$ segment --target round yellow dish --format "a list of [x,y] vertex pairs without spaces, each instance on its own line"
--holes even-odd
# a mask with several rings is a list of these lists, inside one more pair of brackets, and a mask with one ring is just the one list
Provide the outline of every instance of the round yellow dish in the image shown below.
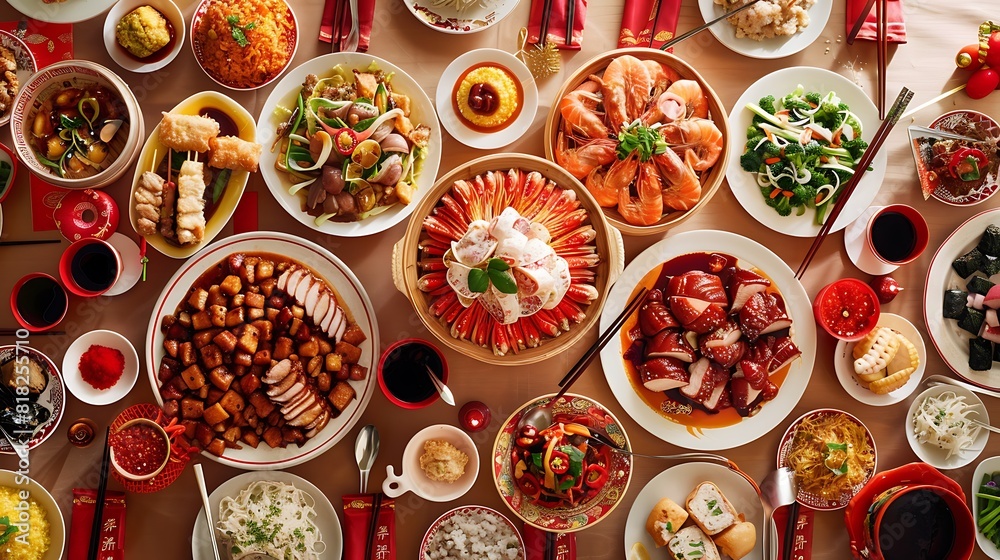
[[455,101],[460,115],[469,123],[479,128],[492,129],[508,124],[516,115],[520,106],[521,91],[510,72],[498,66],[484,65],[472,69],[463,76],[455,94]]
[[[0,558],[7,560],[41,560],[51,544],[49,523],[46,513],[35,499],[30,498],[23,500],[18,489],[0,485],[0,536],[6,534],[8,527],[17,529],[7,535],[7,539],[0,547]],[[29,529],[25,532],[18,525],[23,523]],[[28,503],[26,510],[23,501]]]

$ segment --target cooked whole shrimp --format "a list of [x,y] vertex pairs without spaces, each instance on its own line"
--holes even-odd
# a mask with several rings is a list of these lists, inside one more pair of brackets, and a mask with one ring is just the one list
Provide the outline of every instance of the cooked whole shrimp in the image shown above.
[[661,134],[675,152],[683,155],[685,161],[696,171],[704,171],[711,168],[716,162],[721,154],[723,143],[723,135],[716,125],[710,119],[694,118],[669,123],[661,128]]
[[613,162],[606,172],[601,173],[599,169],[595,169],[587,178],[585,185],[588,190],[595,198],[601,207],[614,207],[619,205],[621,191],[628,191],[629,186],[635,177],[639,162],[637,154],[633,152],[623,160],[617,159]]
[[652,160],[664,183],[662,191],[662,205],[673,210],[684,211],[691,209],[700,200],[702,188],[697,175],[691,167],[686,163],[672,150],[666,150],[663,154],[655,155]]
[[623,124],[628,123],[642,114],[645,108],[653,83],[647,66],[638,59],[629,55],[625,55],[615,58],[607,67],[602,78],[602,91],[604,98],[604,105],[610,127],[614,131],[620,130]]
[[596,109],[602,98],[597,92],[599,84],[593,81],[587,81],[579,88],[569,93],[560,100],[558,107],[565,124],[572,131],[578,131],[590,138],[607,138],[609,132],[600,115],[596,114]]
[[612,163],[615,159],[616,141],[606,137],[587,140],[578,143],[576,148],[568,148],[565,134],[559,131],[556,148],[554,151],[556,162],[575,177],[579,179],[586,177],[597,167],[604,166]]
[[635,182],[637,197],[632,197],[629,187],[619,189],[619,195],[618,210],[628,222],[641,225],[653,225],[663,216],[664,196],[660,177],[655,166],[652,162],[643,162],[639,164]]
[[704,118],[708,118],[708,100],[701,87],[696,80],[684,80],[673,82],[667,89],[667,91],[675,94],[686,100],[687,118],[694,118],[692,117]]

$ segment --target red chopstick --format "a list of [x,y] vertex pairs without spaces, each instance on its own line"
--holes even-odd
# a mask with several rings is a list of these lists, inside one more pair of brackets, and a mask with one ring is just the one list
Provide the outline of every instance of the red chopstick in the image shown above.
[[880,119],[884,119],[886,110],[886,87],[887,57],[887,0],[880,0],[876,6],[877,34],[877,105]]
[[342,35],[342,21],[344,16],[344,12],[343,8],[344,4],[344,0],[332,0],[336,2],[334,12],[334,16],[331,34],[331,52],[339,52]]
[[851,30],[847,37],[847,44],[853,44],[863,26],[863,25],[867,18],[867,16],[871,11],[874,5],[875,0],[867,0],[864,7],[860,13]]
[[913,92],[904,87],[900,92],[889,113],[876,132],[869,146],[865,151],[860,161],[856,166],[854,174],[844,187],[827,218],[813,242],[795,275],[796,279],[801,279],[822,243],[831,231],[835,222],[852,194],[871,164],[874,158],[913,96]]

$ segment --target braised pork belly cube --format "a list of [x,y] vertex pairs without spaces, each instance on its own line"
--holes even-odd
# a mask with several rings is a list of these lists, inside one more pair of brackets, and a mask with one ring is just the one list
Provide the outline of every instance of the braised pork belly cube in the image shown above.
[[228,413],[234,416],[242,411],[245,406],[245,401],[243,397],[235,391],[230,389],[221,397],[218,404]]
[[355,381],[360,381],[364,380],[367,375],[367,368],[363,366],[356,364],[350,364],[350,368],[348,376],[350,380]]
[[225,319],[225,327],[230,328],[237,327],[245,322],[246,319],[246,315],[243,307],[235,307],[227,312]]
[[660,392],[686,386],[690,380],[690,375],[685,363],[675,358],[665,357],[659,357],[647,360],[640,366],[639,371],[640,380],[645,388],[651,391]]
[[209,318],[213,326],[221,328],[227,326],[227,320],[226,315],[228,310],[226,306],[222,305],[211,305],[208,309]]
[[350,325],[344,332],[343,336],[341,337],[341,341],[346,342],[355,346],[360,346],[367,338],[367,337],[361,328],[356,325]]
[[188,388],[193,391],[196,391],[205,385],[205,376],[201,368],[198,364],[193,364],[181,372],[181,377]]
[[729,277],[727,283],[727,287],[730,303],[730,313],[736,313],[743,307],[745,303],[753,294],[765,291],[771,284],[769,280],[751,270],[745,269],[735,269]]
[[253,393],[259,389],[261,385],[260,378],[256,375],[252,373],[248,373],[240,377],[239,383],[242,394],[249,395]]
[[178,400],[166,400],[163,405],[163,409],[164,413],[167,417],[177,417],[180,410],[180,406]]
[[361,357],[362,352],[360,348],[344,341],[341,341],[335,344],[335,351],[338,353],[343,355],[343,359],[346,363],[353,364],[358,363]]
[[235,376],[226,366],[220,366],[212,369],[209,373],[209,381],[217,388],[223,391],[228,391],[235,377]]
[[225,443],[222,439],[216,438],[210,442],[206,448],[207,451],[212,454],[221,457],[224,452],[226,447]]
[[196,427],[195,432],[195,439],[203,447],[207,447],[215,437],[215,432],[210,426],[203,422],[199,422]]
[[219,285],[220,291],[230,297],[240,292],[242,288],[242,281],[238,276],[232,275],[228,275]]
[[174,358],[178,357],[178,351],[180,342],[175,339],[166,339],[164,342],[164,349],[167,355]]
[[757,292],[750,296],[739,313],[739,323],[742,331],[749,341],[754,342],[759,336],[788,328],[792,322],[786,311],[783,299],[775,293]]
[[269,447],[274,448],[284,447],[284,440],[283,442],[282,432],[280,428],[272,426],[264,430],[262,437],[265,442]]
[[349,383],[341,381],[336,384],[331,390],[328,397],[330,404],[339,412],[343,412],[355,397],[356,393],[354,389]]
[[161,360],[160,366],[158,370],[158,378],[160,381],[165,383],[169,381],[181,370],[181,363],[174,359],[167,356],[164,356]]
[[176,399],[180,399],[185,396],[185,392],[187,387],[183,379],[179,375],[172,378],[171,380],[160,387],[160,391],[161,397],[165,400]]
[[231,354],[235,350],[237,342],[236,336],[230,330],[221,330],[212,340],[215,345],[219,347],[221,351],[227,354]]
[[236,334],[238,338],[237,347],[241,350],[252,355],[257,351],[259,342],[259,330],[252,325],[245,324],[239,328]]
[[222,351],[214,344],[209,344],[200,349],[201,363],[204,367],[206,369],[210,370],[223,364],[223,358]]
[[214,427],[219,424],[230,418],[230,414],[224,410],[220,403],[217,402],[204,410],[203,418],[206,422]]
[[182,342],[179,347],[179,357],[181,362],[185,367],[195,363],[197,360],[197,355],[194,346],[192,342]]
[[241,436],[240,440],[244,443],[253,448],[257,448],[260,442],[260,438],[254,431],[246,430],[241,431]]
[[274,262],[266,259],[262,259],[257,263],[256,274],[257,278],[261,281],[269,279],[274,275]]
[[199,311],[205,310],[209,295],[207,291],[202,288],[195,288],[188,299],[188,304],[193,308]]
[[274,404],[263,391],[258,390],[250,394],[248,398],[250,403],[254,408],[256,413],[259,418],[266,418],[275,411],[276,408]]
[[191,397],[184,397],[180,403],[180,409],[181,417],[185,419],[196,420],[202,418],[204,411],[204,402],[199,399]]
[[213,327],[211,317],[208,311],[199,311],[191,316],[192,328],[197,331],[208,329]]

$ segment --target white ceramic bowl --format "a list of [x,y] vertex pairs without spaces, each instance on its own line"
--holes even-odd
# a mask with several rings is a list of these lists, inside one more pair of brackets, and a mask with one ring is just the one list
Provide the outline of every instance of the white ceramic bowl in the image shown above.
[[913,418],[920,405],[927,397],[935,397],[950,391],[961,397],[965,396],[965,402],[971,405],[977,413],[969,416],[987,424],[990,422],[988,411],[983,402],[976,394],[963,387],[948,385],[940,385],[929,388],[918,395],[912,403],[907,414],[905,429],[907,440],[918,458],[936,468],[943,470],[960,468],[969,464],[977,458],[986,446],[989,436],[989,431],[982,428],[971,447],[946,459],[947,451],[930,444],[925,444],[918,441],[913,428]]
[[[480,514],[491,519],[492,524],[507,526],[513,534],[517,542],[517,552],[515,556],[501,556],[515,560],[522,560],[526,557],[525,544],[518,530],[511,520],[498,511],[484,506],[470,505],[455,508],[443,514],[432,523],[426,532],[421,542],[419,558],[429,558],[431,553],[440,551],[431,547],[431,541],[442,528],[442,525],[448,522],[457,515],[473,515]],[[452,540],[446,536],[446,543]]]
[[[170,0],[119,0],[106,15],[103,32],[105,46],[112,59],[120,66],[126,70],[139,73],[146,73],[158,70],[166,66],[175,59],[179,52],[183,49],[186,33],[186,27],[183,14],[176,4]],[[147,60],[137,59],[118,44],[116,37],[116,27],[120,20],[126,15],[141,6],[150,6],[159,12],[172,26],[174,34],[170,42],[161,49],[167,49],[166,53],[159,51],[149,56]]]
[[[15,100],[10,126],[13,139],[13,148],[21,162],[36,176],[58,187],[69,189],[102,188],[120,178],[133,163],[145,136],[143,118],[137,102],[129,86],[115,73],[103,66],[84,60],[69,60],[53,64],[34,74],[23,84]],[[95,83],[110,90],[121,102],[120,111],[127,119],[110,143],[109,164],[97,174],[86,178],[73,179],[61,177],[40,162],[30,144],[32,125],[39,106],[67,84],[71,86],[91,86]]]
[[[975,496],[979,489],[982,483],[984,475],[1000,471],[1000,456],[995,456],[986,459],[979,463],[972,478],[970,492],[971,507],[975,520],[979,518],[977,502],[980,499]],[[977,531],[976,540],[977,544],[985,555],[994,560],[1000,560],[1000,548],[984,536],[982,532]]]
[[0,486],[21,490],[27,490],[32,500],[36,501],[45,512],[50,528],[49,534],[50,540],[49,548],[40,560],[60,560],[65,549],[66,533],[64,517],[57,503],[46,489],[32,479],[9,470],[0,470]]
[[[131,342],[119,333],[107,330],[95,330],[82,335],[71,344],[64,354],[62,369],[65,383],[71,394],[83,402],[92,405],[105,405],[118,402],[128,394],[135,384],[138,376],[139,364],[137,353]],[[83,379],[79,369],[79,363],[82,356],[92,345],[105,346],[119,350],[125,358],[124,370],[120,379],[110,388],[103,390],[97,389]]]
[[160,474],[165,468],[170,460],[170,443],[169,436],[161,425],[154,421],[147,418],[138,417],[128,421],[121,425],[115,433],[120,432],[132,426],[141,425],[152,427],[163,440],[167,448],[167,452],[161,464],[154,470],[149,473],[141,475],[134,474],[121,467],[117,461],[115,447],[111,445],[110,456],[110,460],[112,465],[119,474],[126,479],[131,481],[140,482],[149,480]]
[[[402,472],[397,476],[392,464],[386,467],[387,475],[382,487],[384,493],[392,499],[410,491],[429,501],[446,502],[460,498],[473,486],[477,478],[479,469],[479,459],[477,447],[470,436],[460,429],[450,425],[440,424],[427,427],[415,434],[408,443],[403,453],[401,466]],[[463,476],[453,483],[432,481],[424,474],[420,466],[419,458],[424,452],[424,442],[431,440],[447,441],[469,457]]]

